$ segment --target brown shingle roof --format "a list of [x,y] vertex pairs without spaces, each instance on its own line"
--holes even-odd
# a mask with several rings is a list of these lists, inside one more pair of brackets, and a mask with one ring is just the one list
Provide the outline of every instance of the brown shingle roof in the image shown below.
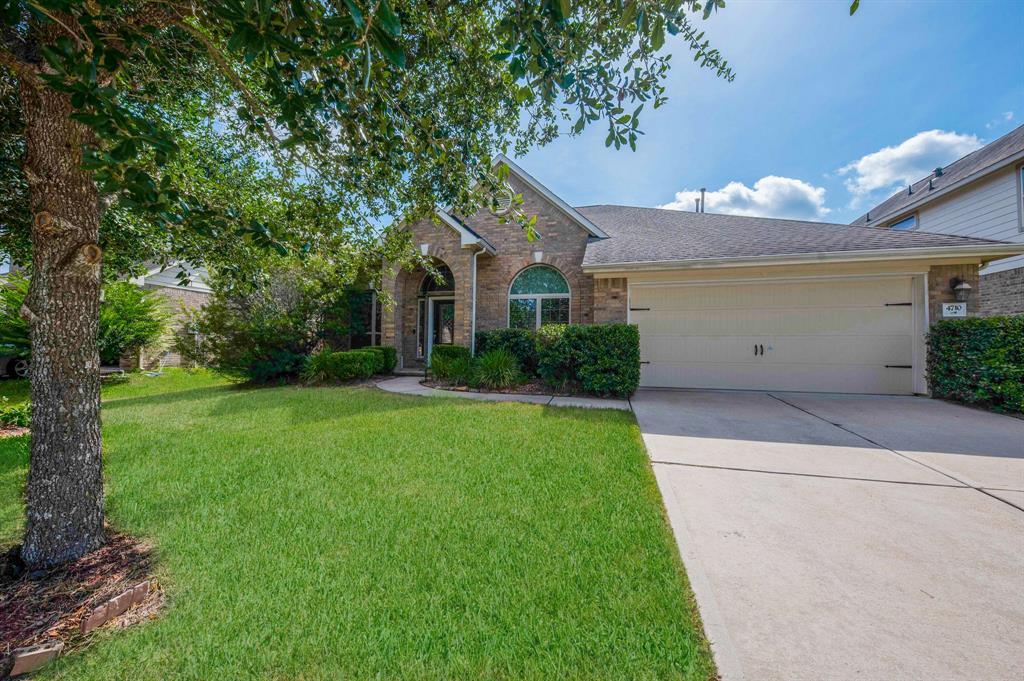
[[583,262],[584,266],[630,263],[753,257],[890,249],[983,245],[1003,243],[990,240],[915,231],[891,231],[870,227],[753,217],[610,205],[595,205],[576,209],[608,234],[609,238],[591,241],[587,246]]
[[[982,171],[997,169],[1010,159],[1024,152],[1024,124],[1004,136],[944,167],[942,175],[934,178],[930,175],[911,185],[913,189],[912,194],[905,188],[869,210],[866,214],[856,219],[852,224],[880,226],[879,221],[888,221],[913,204],[926,202],[929,197],[938,195],[942,190]],[[929,179],[933,181],[929,190]]]

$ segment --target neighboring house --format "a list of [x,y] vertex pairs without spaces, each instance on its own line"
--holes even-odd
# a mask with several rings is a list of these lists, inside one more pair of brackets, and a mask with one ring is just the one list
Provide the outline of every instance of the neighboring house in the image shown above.
[[[212,292],[208,284],[208,271],[202,267],[193,267],[187,264],[174,263],[169,265],[147,264],[145,274],[129,280],[140,287],[151,290],[166,299],[169,308],[174,314],[174,326],[179,329],[186,317],[186,310],[195,310],[204,307]],[[171,348],[162,354],[162,365],[174,367],[182,365],[182,357]],[[140,357],[122,358],[122,366],[133,368],[140,364]],[[189,282],[183,285],[179,276],[184,272]],[[148,358],[155,361],[161,358]],[[147,357],[142,360],[145,365]]]
[[[889,198],[856,220],[853,224],[896,230],[915,230],[1024,243],[1024,125],[983,147],[942,168]],[[981,271],[978,310],[984,315],[1024,313],[1024,256],[995,261]]]
[[1024,253],[1024,246],[977,238],[816,223],[617,206],[571,207],[507,158],[495,161],[509,165],[511,190],[522,195],[525,213],[537,216],[538,241],[529,242],[519,227],[486,210],[462,219],[439,210],[440,228],[428,219],[409,226],[416,245],[445,274],[441,283],[422,270],[387,269],[381,285],[396,302],[392,309],[372,310],[372,341],[395,346],[402,368],[423,367],[434,344],[473,345],[474,332],[511,326],[534,328],[547,323],[632,322],[640,329],[643,386],[824,391],[897,394],[926,392],[924,335],[931,321],[941,317],[943,303],[955,302],[953,287],[961,280],[977,287],[977,268],[997,259]]

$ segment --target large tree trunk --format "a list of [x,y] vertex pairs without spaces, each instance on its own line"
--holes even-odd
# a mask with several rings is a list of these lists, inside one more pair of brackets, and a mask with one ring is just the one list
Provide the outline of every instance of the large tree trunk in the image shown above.
[[27,524],[21,558],[33,568],[46,567],[72,560],[100,546],[104,541],[104,508],[100,426],[99,359],[96,339],[98,326],[100,250],[97,244],[100,212],[97,189],[89,173],[80,168],[82,146],[87,140],[88,130],[70,119],[71,106],[67,96],[22,80],[19,91],[25,120],[26,157],[24,165],[35,219],[32,228],[33,257],[31,286],[22,314],[29,323],[32,345],[31,368],[31,454],[26,496]]

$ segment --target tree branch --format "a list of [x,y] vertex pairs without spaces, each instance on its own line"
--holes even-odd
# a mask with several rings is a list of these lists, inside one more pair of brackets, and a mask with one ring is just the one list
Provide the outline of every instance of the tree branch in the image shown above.
[[7,68],[20,78],[35,82],[38,80],[36,70],[29,62],[25,61],[6,48],[0,47],[0,65]]
[[177,20],[175,24],[202,44],[217,67],[239,92],[249,108],[262,119],[264,130],[270,141],[276,148],[279,141],[271,126],[267,115],[258,99],[246,85],[227,61],[223,54],[206,35],[183,20]]

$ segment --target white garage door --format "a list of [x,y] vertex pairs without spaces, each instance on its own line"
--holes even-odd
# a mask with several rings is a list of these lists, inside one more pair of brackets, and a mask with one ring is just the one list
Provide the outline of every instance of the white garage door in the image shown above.
[[630,285],[631,321],[639,325],[641,345],[641,386],[900,394],[913,392],[914,304],[911,277],[789,282],[751,282],[731,284]]

